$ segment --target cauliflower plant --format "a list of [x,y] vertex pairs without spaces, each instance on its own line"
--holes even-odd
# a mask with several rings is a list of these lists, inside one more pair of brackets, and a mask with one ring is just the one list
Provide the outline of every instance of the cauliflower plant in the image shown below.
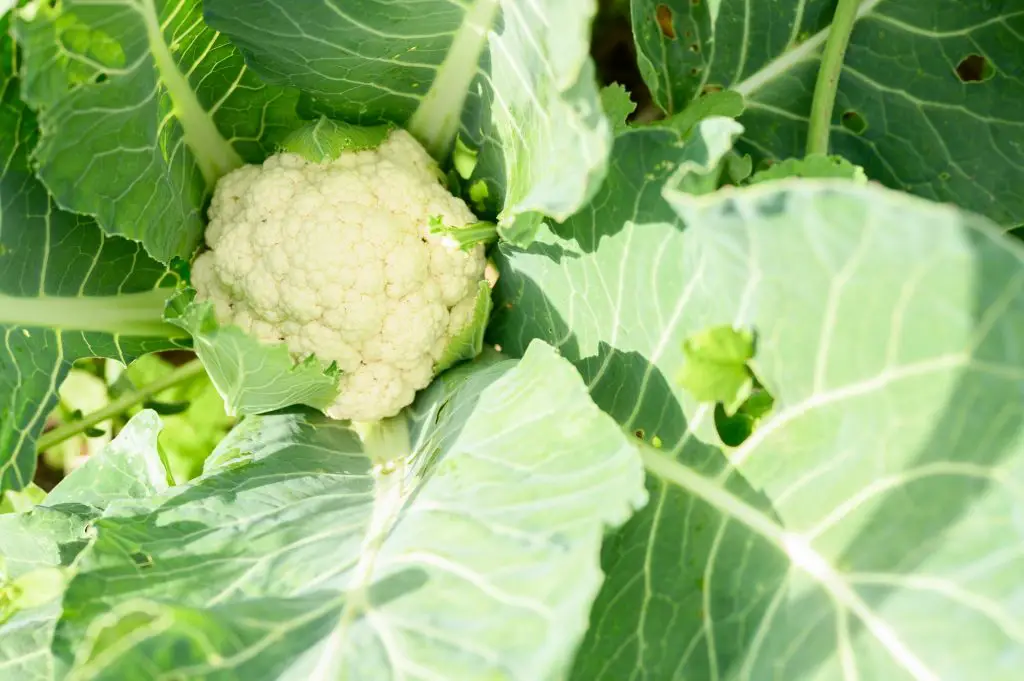
[[399,413],[432,379],[435,366],[450,340],[470,323],[486,263],[482,244],[463,251],[452,238],[431,234],[431,224],[458,228],[478,221],[468,207],[441,184],[434,161],[408,132],[395,128],[377,148],[343,151],[334,159],[316,163],[296,153],[280,152],[259,165],[248,165],[230,173],[217,184],[210,208],[206,241],[210,249],[195,260],[191,277],[197,301],[211,300],[219,323],[236,325],[265,343],[285,343],[296,360],[313,354],[322,361],[336,362],[342,372],[339,397],[324,411],[333,418],[373,422]]

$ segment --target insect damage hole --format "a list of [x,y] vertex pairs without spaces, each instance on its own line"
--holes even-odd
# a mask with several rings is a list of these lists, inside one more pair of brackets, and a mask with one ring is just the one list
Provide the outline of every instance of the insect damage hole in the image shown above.
[[659,4],[656,8],[655,15],[661,34],[671,40],[676,40],[676,32],[673,23],[673,12],[666,4]]
[[847,110],[841,116],[841,123],[843,127],[857,135],[861,135],[868,129],[868,124],[862,115],[857,112],[852,110]]
[[978,54],[970,54],[962,59],[957,66],[955,70],[957,75],[961,82],[968,83],[977,83],[984,82],[992,78],[995,74],[995,69],[987,58]]

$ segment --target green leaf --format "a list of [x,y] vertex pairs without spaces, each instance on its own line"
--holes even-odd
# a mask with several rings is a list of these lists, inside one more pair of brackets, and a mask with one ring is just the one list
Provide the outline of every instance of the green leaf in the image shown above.
[[89,458],[85,465],[68,476],[34,509],[26,513],[0,515],[0,666],[5,678],[20,681],[51,681],[55,676],[55,667],[50,645],[61,610],[60,601],[72,563],[91,538],[90,522],[96,520],[108,506],[121,502],[146,498],[167,490],[167,483],[156,447],[159,419],[153,412],[145,412],[128,423],[119,436],[104,450]]
[[169,482],[169,474],[157,452],[158,436],[162,426],[159,415],[151,410],[145,410],[136,415],[100,455],[89,457],[82,466],[60,482],[46,497],[45,504],[51,506],[66,504],[86,505],[101,509],[106,507],[113,498],[142,498],[167,490]]
[[[831,135],[831,152],[864,169],[868,177],[898,189],[979,212],[1007,227],[1024,222],[1024,193],[1019,190],[1024,163],[1024,121],[1013,113],[1024,109],[1024,90],[1018,70],[1024,43],[1016,2],[862,0],[840,77]],[[746,99],[746,110],[740,121],[747,130],[739,147],[759,161],[802,157],[818,65],[835,3],[788,0],[755,3],[745,0],[634,0],[631,8],[640,69],[656,103],[670,113],[683,110],[704,91],[717,88],[733,89]],[[658,22],[667,13],[674,29],[668,36]]]
[[216,178],[246,162],[260,162],[299,123],[295,111],[298,94],[264,84],[245,68],[242,56],[225,38],[203,24],[201,0],[167,3],[154,0],[62,0],[58,4],[37,0],[16,13],[14,28],[25,57],[23,95],[40,113],[41,138],[35,153],[41,179],[62,207],[95,216],[103,231],[140,240],[152,256],[167,263],[174,255],[189,259],[199,242],[203,226],[202,206]]
[[[582,214],[573,228],[596,233],[596,250],[572,249],[572,242],[551,238],[528,251],[500,246],[495,320],[488,338],[514,356],[533,338],[547,339],[579,367],[597,403],[631,431],[661,440],[663,455],[649,456],[651,504],[606,544],[603,565],[608,575],[573,675],[579,681],[614,681],[641,672],[647,678],[717,678],[823,681],[841,678],[854,668],[863,679],[1013,679],[1024,650],[1020,579],[1019,529],[1011,519],[1024,513],[1024,354],[1024,250],[986,219],[874,186],[823,180],[788,180],[701,196],[668,192],[679,220],[638,216],[626,224],[610,223],[615,207]],[[678,343],[700,330],[723,325],[756,330],[758,345],[753,368],[775,400],[771,413],[727,459],[716,449],[710,411],[669,380],[683,368]],[[606,190],[629,208],[651,187],[636,179]]]
[[738,329],[725,325],[701,331],[683,341],[683,352],[686,360],[679,375],[680,384],[700,402],[722,402],[727,414],[732,415],[751,393],[755,379],[747,363],[754,357],[754,336],[750,331]]
[[21,513],[29,511],[41,502],[46,495],[46,492],[36,484],[31,483],[20,491],[9,490],[0,497],[0,513]]
[[840,178],[862,183],[867,181],[863,168],[854,165],[839,156],[812,155],[804,158],[794,158],[784,160],[754,174],[749,180],[751,184],[794,177],[815,178]]
[[694,100],[685,109],[653,124],[676,129],[682,136],[688,136],[701,121],[713,117],[719,117],[738,118],[745,110],[743,95],[731,90],[723,90],[705,94]]
[[298,154],[310,162],[321,163],[335,160],[345,151],[357,151],[376,148],[387,138],[393,128],[389,125],[380,125],[367,127],[348,124],[321,116],[317,122],[302,127],[294,131],[286,137],[281,146],[282,150]]
[[599,93],[602,107],[613,128],[613,133],[617,134],[629,128],[627,121],[628,117],[634,112],[637,106],[632,100],[628,91],[622,84],[614,83],[602,88]]
[[[469,180],[472,176],[476,167],[478,156],[477,150],[472,148],[465,143],[460,136],[456,136],[455,143],[452,155],[452,159],[453,165],[459,177],[463,180]],[[486,182],[484,186],[486,189]]]
[[194,303],[195,291],[186,288],[168,304],[167,320],[187,331],[193,337],[193,348],[223,399],[226,413],[233,416],[265,413],[293,405],[307,405],[321,410],[329,406],[337,396],[340,373],[335,365],[326,366],[312,355],[301,361],[294,360],[285,343],[263,343],[234,325],[222,326],[218,323],[211,302]]
[[[732,119],[723,117],[713,117],[702,120],[686,139],[684,156],[671,181],[672,185],[677,191],[695,194],[705,194],[715,191],[722,183],[723,179],[732,180],[736,174],[741,174],[747,169],[740,167],[744,163],[737,161],[732,146],[735,140],[742,132],[742,127]],[[645,175],[643,181],[650,181],[649,177]]]
[[482,352],[484,336],[492,309],[491,292],[487,281],[481,281],[478,286],[478,293],[475,299],[471,316],[463,329],[451,338],[434,367],[434,375],[438,374],[460,362],[473,359]]
[[443,0],[397,0],[384,13],[376,3],[350,3],[342,10],[332,3],[285,4],[274,0],[205,0],[205,12],[210,25],[229,36],[246,55],[250,66],[268,81],[300,89],[312,100],[311,109],[364,125],[390,121],[407,127],[440,162],[448,157],[457,135],[479,155],[470,181],[486,180],[493,202],[482,217],[498,214],[501,228],[526,240],[543,215],[562,221],[591,197],[603,178],[613,133],[603,114],[589,54],[591,23],[596,12],[596,1],[539,0],[530,4],[505,0],[473,0],[461,4]]
[[7,17],[0,20],[0,491],[23,488],[32,481],[36,463],[35,442],[57,400],[57,392],[75,359],[96,356],[110,357],[126,362],[143,353],[175,347],[185,334],[162,321],[163,305],[171,290],[159,287],[175,282],[168,269],[146,256],[139,244],[120,238],[106,237],[89,218],[60,211],[31,172],[28,154],[36,140],[36,120],[18,98],[14,47],[8,35]]
[[603,529],[620,525],[645,498],[642,470],[633,443],[589,398],[577,372],[548,346],[537,343],[520,362],[505,361],[451,371],[420,396],[410,413],[412,453],[375,467],[347,425],[315,415],[292,414],[248,418],[224,444],[200,479],[144,502],[112,508],[97,523],[97,538],[77,561],[78,572],[66,595],[54,650],[71,668],[67,679],[176,677],[259,680],[325,678],[391,679],[402,673],[449,679],[505,678],[533,681],[561,676],[586,628],[590,603],[602,580],[598,562]]
[[[179,414],[162,415],[163,428],[159,440],[160,449],[165,455],[174,480],[184,482],[198,475],[201,471],[205,460],[230,429],[236,420],[225,413],[224,402],[208,375],[204,373],[189,381],[157,394],[158,399],[171,404],[186,404],[187,408]],[[174,369],[174,365],[157,355],[148,355],[137,360],[128,367],[126,373],[132,384],[137,387],[150,384],[164,377]]]
[[762,389],[754,389],[753,393],[745,400],[733,414],[728,414],[724,406],[720,403],[715,405],[714,420],[716,431],[722,443],[728,447],[737,447],[749,438],[770,412],[774,405],[774,398],[766,391]]

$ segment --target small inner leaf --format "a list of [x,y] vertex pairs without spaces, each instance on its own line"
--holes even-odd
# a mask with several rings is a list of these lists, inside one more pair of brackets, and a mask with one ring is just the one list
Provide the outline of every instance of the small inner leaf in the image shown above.
[[687,362],[679,376],[679,383],[701,402],[722,402],[727,414],[732,414],[753,391],[754,376],[747,364],[753,357],[755,350],[754,334],[750,331],[736,329],[730,326],[718,326],[698,333],[685,340],[682,347]]
[[337,159],[344,151],[358,151],[375,148],[383,142],[394,128],[390,125],[383,125],[367,127],[354,125],[330,119],[322,116],[317,122],[295,130],[282,142],[282,150],[300,155],[310,162],[323,163]]

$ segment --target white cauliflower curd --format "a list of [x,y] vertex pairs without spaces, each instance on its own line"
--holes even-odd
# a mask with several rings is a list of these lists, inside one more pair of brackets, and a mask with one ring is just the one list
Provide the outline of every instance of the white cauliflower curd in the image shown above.
[[430,234],[430,223],[438,217],[446,226],[459,227],[477,222],[469,208],[440,184],[433,160],[409,133],[396,128],[378,148],[343,152],[335,160],[317,164],[285,151],[270,157],[261,165],[247,165],[228,174],[217,184],[210,209],[206,241],[210,249],[195,260],[191,277],[197,301],[212,300],[219,324],[235,324],[264,343],[284,342],[296,360],[315,354],[320,360],[337,362],[342,373],[339,396],[325,412],[333,418],[371,422],[397,414],[432,380],[434,366],[450,339],[470,322],[486,260],[482,244],[464,252],[449,238]]

